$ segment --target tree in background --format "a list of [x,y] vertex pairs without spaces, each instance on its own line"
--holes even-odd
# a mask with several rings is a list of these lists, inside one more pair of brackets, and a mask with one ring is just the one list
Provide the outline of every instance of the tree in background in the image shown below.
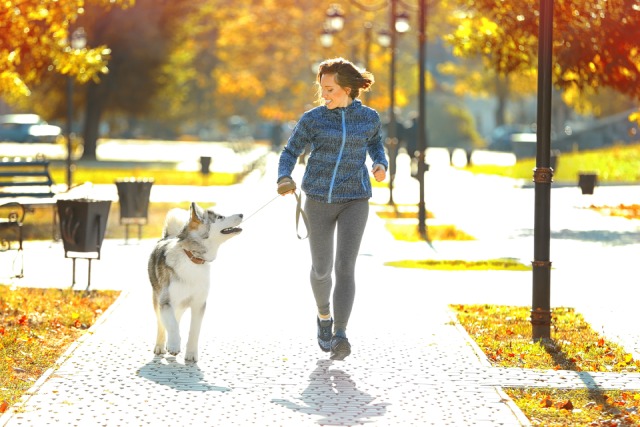
[[[640,99],[640,11],[636,0],[598,0],[587,2],[580,0],[568,0],[554,3],[554,35],[553,52],[554,56],[553,81],[557,89],[587,94],[600,89],[609,88],[635,99]],[[539,2],[535,0],[524,0],[517,2],[499,2],[492,0],[444,0],[446,4],[454,10],[449,21],[454,31],[445,36],[445,40],[452,45],[454,54],[461,57],[481,56],[487,67],[504,76],[520,73],[530,73],[537,68]]]
[[[18,1],[6,0],[0,9],[0,96],[10,102],[15,102],[31,95],[31,87],[50,75],[55,74],[72,76],[80,82],[97,81],[107,70],[106,66],[110,52],[105,45],[97,45],[93,48],[76,51],[69,48],[70,28],[84,11],[85,0],[68,0],[53,2],[43,2],[39,0],[24,0]],[[123,7],[129,7],[134,0],[87,0],[87,2],[102,8],[110,8],[116,5]]]

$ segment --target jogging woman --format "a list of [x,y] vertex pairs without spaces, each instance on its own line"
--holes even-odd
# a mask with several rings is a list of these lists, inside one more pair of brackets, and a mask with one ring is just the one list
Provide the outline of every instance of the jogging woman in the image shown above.
[[[380,133],[381,123],[377,111],[363,105],[358,97],[374,83],[373,74],[359,69],[353,64],[341,57],[321,62],[317,73],[318,101],[321,105],[306,112],[301,116],[279,158],[278,181],[278,193],[283,195],[293,193],[296,187],[291,175],[298,158],[309,144],[311,148],[300,187],[306,196],[304,208],[308,219],[311,262],[310,282],[317,307],[317,339],[321,350],[331,352],[330,359],[342,360],[351,353],[351,346],[345,333],[355,298],[355,265],[368,216],[369,202],[372,192],[369,172],[365,163],[367,152],[372,161],[372,175],[378,182],[385,179],[388,165]],[[335,269],[335,286],[332,278]]]

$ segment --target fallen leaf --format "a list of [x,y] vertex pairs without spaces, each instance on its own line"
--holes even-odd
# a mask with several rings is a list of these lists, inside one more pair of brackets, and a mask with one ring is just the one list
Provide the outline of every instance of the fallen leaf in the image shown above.
[[542,398],[540,402],[541,407],[546,408],[552,407],[553,406],[553,402],[551,398],[548,396],[546,396]]
[[569,410],[573,410],[574,407],[572,403],[568,398],[566,401],[561,401],[556,403],[555,406],[556,408],[560,409]]
[[9,406],[7,402],[6,401],[2,401],[4,402],[0,403],[0,413],[5,413]]

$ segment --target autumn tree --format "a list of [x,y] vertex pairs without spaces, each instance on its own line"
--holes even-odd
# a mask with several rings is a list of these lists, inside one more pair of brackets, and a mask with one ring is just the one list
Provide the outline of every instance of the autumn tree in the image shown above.
[[[554,1],[553,83],[559,90],[584,93],[605,88],[609,88],[635,99],[640,99],[640,37],[640,12],[636,0],[599,0],[588,2],[579,0]],[[539,2],[534,0],[524,0],[517,2],[509,2],[490,0],[445,0],[455,10],[450,21],[454,30],[444,39],[452,45],[454,54],[463,57],[480,55],[488,67],[503,75],[518,73],[529,73],[537,68],[539,13]]]
[[[31,94],[31,86],[39,83],[42,78],[53,73],[72,76],[81,82],[96,80],[107,71],[106,67],[110,52],[106,46],[100,45],[79,51],[71,49],[69,43],[70,28],[84,11],[85,0],[63,0],[55,2],[43,2],[39,0],[6,0],[0,10],[0,95],[9,102],[18,100]],[[87,2],[103,8],[110,8],[114,5],[128,6],[135,0],[87,0]]]

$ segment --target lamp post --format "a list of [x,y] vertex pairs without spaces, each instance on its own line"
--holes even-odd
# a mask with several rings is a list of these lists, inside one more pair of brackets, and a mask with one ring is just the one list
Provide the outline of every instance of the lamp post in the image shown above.
[[418,75],[419,81],[419,107],[417,140],[418,158],[418,165],[417,169],[419,185],[418,226],[418,230],[420,235],[424,240],[428,240],[426,224],[425,189],[425,180],[424,176],[426,171],[425,154],[427,146],[426,121],[426,85],[425,81],[426,71],[426,43],[427,39],[426,28],[426,0],[420,0],[419,5],[419,53],[418,57],[419,65],[419,71]]
[[395,96],[396,71],[397,34],[406,32],[410,29],[408,16],[405,12],[397,14],[397,0],[390,1],[390,17],[389,30],[387,34],[383,34],[379,39],[380,44],[384,47],[389,47],[390,51],[390,68],[389,119],[387,130],[386,144],[388,148],[390,157],[389,178],[389,199],[388,204],[395,205],[393,197],[393,193],[397,162],[398,139],[397,134],[397,120],[395,112],[396,99]]
[[536,167],[534,171],[535,198],[534,233],[534,260],[532,264],[533,281],[531,319],[533,340],[537,341],[550,338],[551,313],[550,304],[550,273],[551,269],[550,254],[550,200],[553,171],[550,167],[550,152],[552,77],[553,6],[553,0],[540,0],[540,18],[538,66],[538,104],[537,113],[538,117],[536,155]]
[[[67,139],[66,144],[67,148],[66,171],[66,181],[68,191],[72,185],[73,160],[72,158],[73,146],[72,142],[73,128],[73,103],[74,81],[72,76],[67,76],[67,126],[66,133]],[[78,27],[71,35],[70,46],[74,51],[84,49],[86,45],[86,33],[83,27]]]

